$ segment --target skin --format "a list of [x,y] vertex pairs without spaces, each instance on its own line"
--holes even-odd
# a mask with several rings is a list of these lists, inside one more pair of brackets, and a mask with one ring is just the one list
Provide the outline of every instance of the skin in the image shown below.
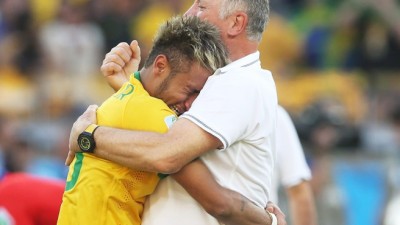
[[255,41],[250,41],[247,37],[245,30],[248,20],[248,16],[244,12],[238,11],[227,17],[229,18],[221,19],[219,16],[221,1],[219,0],[195,0],[193,4],[187,11],[185,14],[187,16],[196,16],[204,20],[208,21],[217,27],[220,31],[222,40],[227,47],[229,52],[229,56],[232,62],[247,55],[253,53],[257,50],[259,42]]
[[[144,88],[148,91],[151,96],[161,99],[179,115],[188,110],[195,97],[201,90],[209,76],[210,72],[197,62],[192,63],[188,71],[178,73],[170,77],[171,69],[166,56],[164,55],[158,55],[152,67],[148,69],[144,68],[141,71],[141,78]],[[153,76],[148,76],[148,74],[153,74]]]
[[286,190],[289,200],[289,205],[293,223],[295,225],[317,225],[316,211],[312,189],[309,181],[303,181],[296,185],[286,188]]
[[[160,134],[148,132],[132,131],[121,130],[107,127],[100,127],[96,132],[94,136],[98,147],[96,149],[95,154],[99,157],[113,161],[125,166],[135,169],[165,173],[174,173],[180,170],[187,164],[207,152],[219,148],[222,144],[219,140],[188,120],[181,118],[176,122],[166,134]],[[243,12],[238,11],[223,20],[218,17],[219,1],[195,1],[193,5],[185,15],[195,15],[211,22],[215,25],[220,28],[222,38],[229,50],[230,59],[234,60],[257,51],[258,42],[248,40],[245,30],[247,22],[247,15]],[[75,152],[80,151],[76,143],[77,137],[88,125],[96,122],[95,115],[96,106],[90,106],[86,112],[75,122],[70,135],[70,152],[66,161],[67,166],[71,163]],[[212,215],[221,221],[227,224],[246,224],[244,220],[242,223],[228,221],[234,218],[232,213],[236,212],[233,205],[224,200],[223,209],[213,210],[206,208],[206,211],[217,212],[223,212],[222,215]],[[133,64],[128,56],[132,56],[134,53],[126,53],[122,59],[122,63],[114,63],[117,61],[121,62],[121,59],[115,60],[105,58],[106,66],[103,61],[102,72],[107,76],[113,77],[113,73],[106,73],[113,70],[105,67],[121,67],[122,70],[127,70],[125,63],[129,65]],[[286,224],[285,217],[283,213],[274,204],[269,204],[267,208],[269,211],[276,214],[278,218],[278,224]],[[270,224],[271,221],[268,215],[263,212],[249,217],[260,220],[255,223],[248,224]],[[247,208],[253,205],[249,204],[238,203],[241,205],[238,218],[246,218],[243,213],[248,212]],[[106,65],[112,61],[114,65]],[[135,142],[134,148],[130,147]],[[201,201],[195,197],[196,200]]]
[[[178,115],[188,110],[207,80],[211,72],[204,68],[197,62],[191,64],[188,71],[178,73],[171,78],[170,77],[171,69],[166,56],[164,55],[160,55],[156,57],[152,66],[148,68],[144,68],[140,71],[142,83],[151,96],[161,99],[171,108],[175,110]],[[140,50],[137,41],[133,41],[130,46],[126,43],[121,43],[111,50],[112,51],[106,55],[101,68],[105,77],[112,88],[116,91],[128,80],[132,71],[136,71],[140,62]],[[128,63],[123,63],[128,60]]]

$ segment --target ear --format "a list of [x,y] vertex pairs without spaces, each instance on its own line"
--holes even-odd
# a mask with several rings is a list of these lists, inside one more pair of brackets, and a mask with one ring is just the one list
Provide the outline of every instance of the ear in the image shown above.
[[170,70],[170,67],[169,62],[166,56],[167,55],[159,54],[155,59],[153,64],[154,74],[157,76],[164,76],[165,74],[169,74]]
[[230,16],[233,17],[229,19],[231,19],[231,23],[228,31],[228,35],[233,36],[237,36],[242,33],[247,31],[245,30],[248,22],[248,15],[242,12],[237,12]]

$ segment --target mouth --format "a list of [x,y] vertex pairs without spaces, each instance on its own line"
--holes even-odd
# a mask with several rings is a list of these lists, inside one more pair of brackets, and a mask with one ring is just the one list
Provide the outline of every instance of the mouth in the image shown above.
[[174,106],[170,106],[170,110],[171,108],[175,113],[178,117],[179,116],[184,112],[181,112],[177,105],[172,105]]

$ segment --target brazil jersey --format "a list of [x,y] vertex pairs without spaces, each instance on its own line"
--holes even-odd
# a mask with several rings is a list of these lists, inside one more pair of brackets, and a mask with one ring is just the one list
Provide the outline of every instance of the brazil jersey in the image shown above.
[[[141,225],[141,217],[146,196],[150,195],[154,190],[159,180],[156,173],[136,171],[86,153],[78,153],[70,167],[67,179],[66,189],[63,196],[63,201],[59,215],[58,225],[94,224],[99,225]],[[105,101],[97,110],[98,125],[109,126],[119,128],[159,132],[162,133],[167,131],[169,127],[177,118],[173,111],[161,100],[150,96],[140,82],[139,74],[135,72],[135,76],[131,76],[130,81],[125,83],[120,90]]]

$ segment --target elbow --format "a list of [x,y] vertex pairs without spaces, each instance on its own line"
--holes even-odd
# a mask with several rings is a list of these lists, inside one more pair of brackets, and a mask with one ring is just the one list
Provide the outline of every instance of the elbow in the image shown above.
[[155,142],[148,147],[148,154],[141,155],[141,157],[144,157],[144,161],[151,165],[151,171],[166,174],[170,174],[175,173],[182,169],[186,164],[190,162],[191,159],[189,158],[178,149],[166,143],[171,139],[167,136],[161,136],[161,141]]
[[162,159],[154,159],[153,163],[154,169],[156,172],[166,174],[170,174],[178,172],[183,166],[182,164],[174,160],[164,159],[164,158]]
[[203,204],[203,207],[206,212],[220,221],[231,216],[232,212],[232,208],[228,201],[223,200],[219,201],[215,201],[215,198],[214,201],[210,201],[206,204],[207,203]]

